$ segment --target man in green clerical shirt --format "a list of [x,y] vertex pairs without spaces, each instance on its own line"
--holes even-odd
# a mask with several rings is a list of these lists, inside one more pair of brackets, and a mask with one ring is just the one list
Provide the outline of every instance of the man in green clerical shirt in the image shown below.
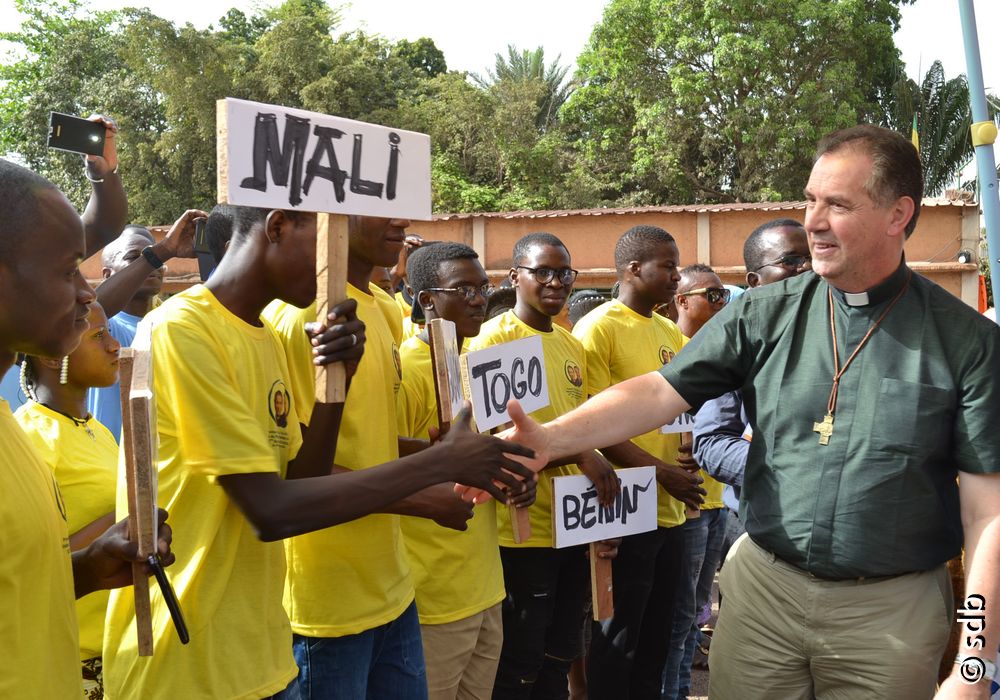
[[[967,593],[985,600],[983,618],[963,634],[955,670],[939,691],[938,698],[987,697],[1000,633],[1000,501],[1000,328],[904,264],[903,245],[915,227],[923,192],[919,154],[903,136],[876,127],[860,126],[832,133],[820,142],[805,194],[807,230],[813,271],[745,293],[712,319],[667,367],[608,388],[574,411],[540,427],[512,406],[515,425],[506,436],[535,448],[541,461],[613,444],[671,421],[681,412],[734,389],[742,390],[753,436],[746,467],[741,513],[748,535],[734,544],[720,581],[725,601],[712,647],[711,698],[931,698],[955,609],[945,563],[965,548]],[[979,668],[986,680],[968,683],[964,675]]]

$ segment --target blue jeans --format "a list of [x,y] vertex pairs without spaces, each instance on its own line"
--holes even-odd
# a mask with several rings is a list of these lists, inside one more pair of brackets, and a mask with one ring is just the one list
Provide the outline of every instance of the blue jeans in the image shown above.
[[380,700],[387,698],[402,700],[426,700],[428,695],[422,645],[416,604],[412,603],[396,620],[357,634],[333,638],[319,638],[293,635],[293,653],[299,668],[298,682],[302,700]]
[[298,678],[294,678],[291,682],[285,689],[263,700],[302,700],[302,696],[299,689]]
[[659,697],[665,659],[668,655],[669,631],[672,625],[685,555],[684,536],[680,525],[625,537],[612,567],[614,615],[609,619],[594,623],[590,652],[586,663],[589,700],[655,700]]
[[713,581],[720,562],[725,533],[728,512],[726,508],[702,510],[700,518],[689,520],[683,525],[688,553],[684,568],[684,583],[671,633],[670,651],[664,670],[661,700],[676,700],[686,698],[689,692],[691,665],[700,634],[697,623],[698,615],[710,599]]

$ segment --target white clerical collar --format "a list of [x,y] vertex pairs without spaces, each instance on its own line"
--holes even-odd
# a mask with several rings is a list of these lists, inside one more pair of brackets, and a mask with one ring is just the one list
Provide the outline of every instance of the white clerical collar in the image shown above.
[[844,292],[843,295],[845,303],[849,306],[856,307],[869,305],[869,296],[868,292],[854,293],[848,293]]

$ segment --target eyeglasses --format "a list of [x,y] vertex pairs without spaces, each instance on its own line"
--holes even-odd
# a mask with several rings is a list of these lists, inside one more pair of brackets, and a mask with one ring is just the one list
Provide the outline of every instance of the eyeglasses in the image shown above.
[[523,269],[529,271],[540,284],[547,284],[557,277],[564,286],[570,286],[575,280],[579,274],[577,270],[569,268],[562,268],[557,270],[549,267],[543,267],[533,268],[517,265],[515,269]]
[[724,288],[716,288],[700,288],[681,293],[676,294],[676,296],[684,296],[704,294],[708,302],[712,304],[716,304],[720,302],[725,303],[729,303],[731,296],[731,290]]
[[764,264],[754,271],[758,271],[768,266],[779,266],[794,270],[800,268],[808,262],[811,262],[811,255],[787,254],[778,259]]
[[426,288],[425,291],[436,292],[440,292],[461,293],[467,302],[472,302],[478,293],[486,300],[495,292],[495,288],[492,284],[488,283],[478,287],[469,285],[464,285],[448,288]]

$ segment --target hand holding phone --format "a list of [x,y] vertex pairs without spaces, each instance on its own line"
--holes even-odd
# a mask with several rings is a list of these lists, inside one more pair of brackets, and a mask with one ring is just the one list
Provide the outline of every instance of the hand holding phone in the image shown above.
[[56,112],[50,112],[50,129],[47,143],[48,147],[59,150],[95,156],[102,156],[104,152],[106,127],[104,123]]

